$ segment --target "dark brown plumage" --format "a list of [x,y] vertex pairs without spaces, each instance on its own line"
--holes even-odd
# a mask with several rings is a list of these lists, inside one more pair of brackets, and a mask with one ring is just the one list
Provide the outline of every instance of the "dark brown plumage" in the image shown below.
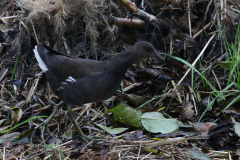
[[51,88],[56,95],[63,101],[67,103],[71,106],[80,105],[87,103],[105,100],[114,94],[119,86],[122,80],[127,69],[134,63],[144,58],[148,58],[153,57],[161,58],[154,48],[149,42],[141,41],[136,43],[128,49],[123,51],[110,59],[103,61],[97,61],[86,59],[74,58],[66,56],[53,50],[45,45],[41,44],[37,45],[34,50],[35,56],[38,62],[41,69],[46,72],[46,76]]

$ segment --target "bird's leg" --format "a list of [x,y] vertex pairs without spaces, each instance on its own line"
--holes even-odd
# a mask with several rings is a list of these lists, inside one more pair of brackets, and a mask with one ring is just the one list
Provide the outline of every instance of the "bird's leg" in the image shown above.
[[67,114],[72,123],[76,129],[78,134],[84,141],[88,143],[89,142],[88,139],[84,134],[81,129],[78,125],[75,119],[74,120],[74,116],[71,108],[69,107]]
[[71,108],[69,107],[67,114],[75,128],[76,128],[78,134],[84,141],[88,143],[90,141],[94,139],[95,140],[101,140],[106,138],[93,136],[88,136],[84,135],[84,134],[81,129],[78,125],[78,124],[74,118],[74,116]]
[[43,134],[44,134],[45,128],[50,121],[58,110],[64,105],[64,102],[61,101],[57,106],[51,115],[43,122],[36,127],[35,126],[35,130],[42,126],[41,133],[41,138],[45,146],[45,142]]

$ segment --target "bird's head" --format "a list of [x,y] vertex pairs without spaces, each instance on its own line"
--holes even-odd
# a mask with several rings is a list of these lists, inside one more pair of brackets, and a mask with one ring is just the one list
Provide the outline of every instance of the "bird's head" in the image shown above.
[[164,60],[155,49],[153,45],[151,43],[144,41],[140,41],[136,43],[132,46],[132,50],[134,54],[135,53],[137,56],[139,60],[145,58],[149,58],[154,57],[161,60]]

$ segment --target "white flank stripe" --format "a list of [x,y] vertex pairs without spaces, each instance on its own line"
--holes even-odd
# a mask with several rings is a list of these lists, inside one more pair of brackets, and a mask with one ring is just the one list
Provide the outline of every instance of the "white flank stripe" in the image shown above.
[[39,67],[45,72],[49,69],[48,68],[41,58],[37,50],[37,46],[36,45],[34,50],[33,48],[33,50],[35,54],[36,59],[37,59]]
[[73,83],[77,81],[71,76],[69,76],[67,80],[66,78],[66,81]]

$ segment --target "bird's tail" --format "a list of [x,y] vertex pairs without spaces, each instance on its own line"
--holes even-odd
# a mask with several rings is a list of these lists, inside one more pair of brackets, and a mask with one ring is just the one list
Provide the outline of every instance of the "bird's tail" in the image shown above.
[[49,69],[48,68],[45,56],[45,49],[43,45],[39,43],[39,44],[35,46],[35,50],[34,48],[33,50],[35,54],[35,56],[38,62],[39,67],[45,72]]

